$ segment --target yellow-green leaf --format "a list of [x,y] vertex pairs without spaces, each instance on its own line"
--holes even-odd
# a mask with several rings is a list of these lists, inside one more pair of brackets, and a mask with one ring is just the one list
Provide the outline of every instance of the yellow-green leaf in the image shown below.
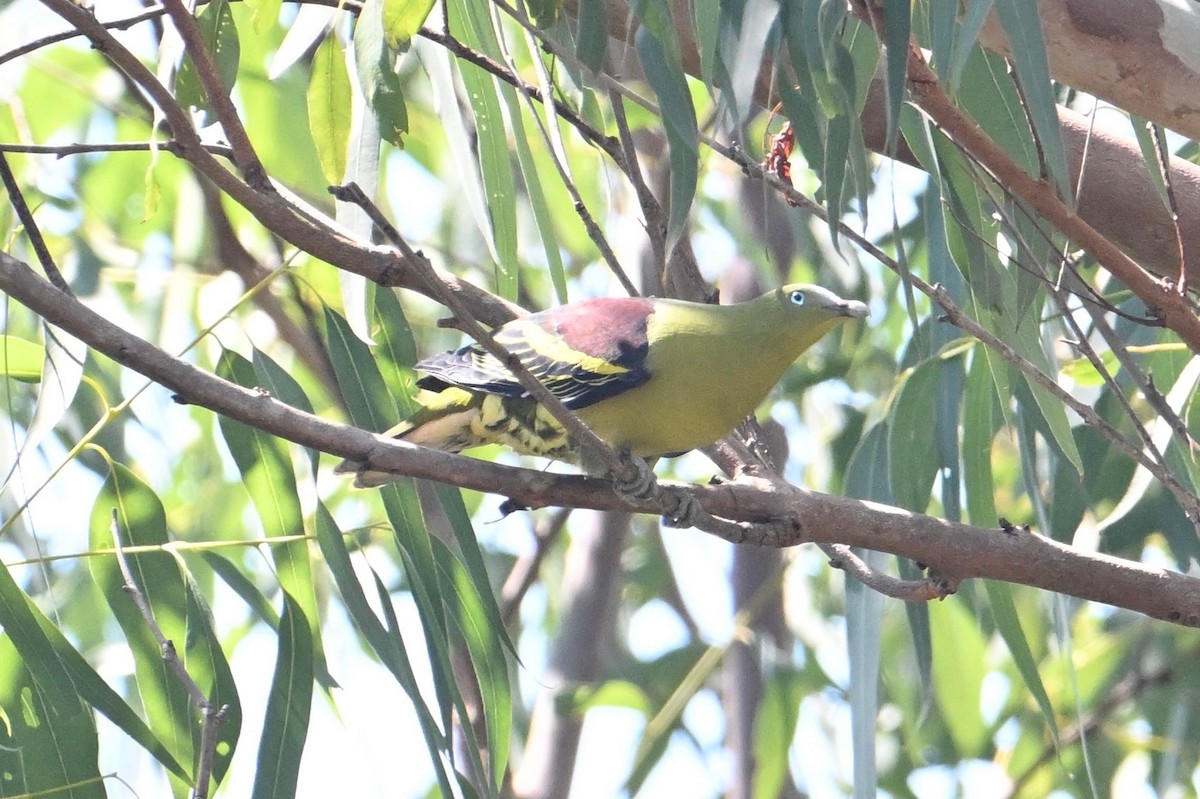
[[383,25],[388,45],[394,49],[403,48],[419,30],[429,14],[434,4],[434,0],[383,0]]
[[13,336],[0,336],[0,374],[23,382],[36,383],[41,380],[44,357],[44,349],[41,345]]
[[351,85],[343,51],[335,35],[330,35],[318,48],[313,58],[307,96],[310,130],[317,149],[323,175],[329,183],[336,184],[341,182],[345,174],[348,156],[348,144],[351,126]]

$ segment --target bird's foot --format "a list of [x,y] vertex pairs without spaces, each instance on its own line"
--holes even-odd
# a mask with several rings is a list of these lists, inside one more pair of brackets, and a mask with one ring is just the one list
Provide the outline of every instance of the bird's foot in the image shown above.
[[695,526],[698,519],[704,511],[699,501],[689,492],[683,489],[673,487],[661,488],[661,497],[663,504],[662,524],[668,527],[683,529]]
[[656,480],[651,466],[644,459],[634,456],[627,450],[622,450],[619,454],[621,459],[626,466],[622,474],[617,475],[614,479],[614,491],[620,496],[633,502],[642,502],[653,497],[656,486]]
[[628,467],[625,474],[614,478],[614,491],[624,499],[637,504],[658,498],[662,513],[662,523],[666,526],[678,528],[692,527],[704,509],[691,493],[679,488],[658,486],[651,463],[624,450],[619,454]]

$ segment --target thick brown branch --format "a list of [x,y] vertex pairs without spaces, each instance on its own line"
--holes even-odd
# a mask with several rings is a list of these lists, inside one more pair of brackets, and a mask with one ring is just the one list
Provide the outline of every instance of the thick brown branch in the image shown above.
[[[1085,553],[1039,536],[953,523],[884,505],[811,492],[780,481],[747,478],[733,484],[685,487],[710,514],[748,522],[777,521],[774,526],[756,526],[737,540],[778,547],[810,542],[840,543],[894,553],[929,565],[943,575],[996,579],[1043,588],[1128,609],[1179,624],[1200,627],[1200,579],[1102,554]],[[507,496],[529,508],[551,505],[656,513],[660,509],[650,502],[630,502],[615,495],[608,480],[513,468],[418,447],[340,424],[291,408],[265,393],[232,384],[172,356],[114,324],[38,277],[26,264],[0,252],[0,289],[47,321],[79,337],[96,350],[177,393],[179,397],[295,443],[356,460],[368,459],[379,468]]]

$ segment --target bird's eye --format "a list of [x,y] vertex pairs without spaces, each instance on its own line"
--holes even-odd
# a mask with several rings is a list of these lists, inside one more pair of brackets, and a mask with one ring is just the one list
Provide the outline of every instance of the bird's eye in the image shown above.
[[797,290],[791,292],[789,296],[789,300],[793,305],[800,306],[804,305],[806,299],[805,292]]

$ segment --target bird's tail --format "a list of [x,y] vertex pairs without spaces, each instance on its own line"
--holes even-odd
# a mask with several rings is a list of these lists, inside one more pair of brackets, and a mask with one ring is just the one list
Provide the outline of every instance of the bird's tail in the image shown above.
[[[472,423],[480,414],[480,397],[462,389],[451,387],[433,396],[424,406],[402,422],[382,434],[418,445],[448,452],[455,452],[488,443],[473,431]],[[355,474],[355,486],[361,488],[377,487],[398,479],[399,475],[370,469],[367,463],[348,459],[341,462],[334,469],[335,474]]]

